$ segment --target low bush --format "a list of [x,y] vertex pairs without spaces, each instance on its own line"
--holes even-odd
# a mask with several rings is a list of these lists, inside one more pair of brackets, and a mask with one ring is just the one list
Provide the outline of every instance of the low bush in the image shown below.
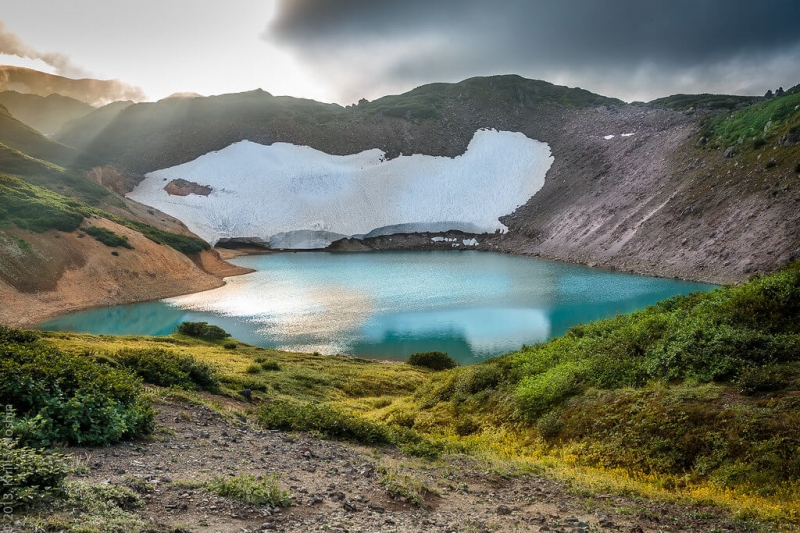
[[428,368],[437,371],[450,369],[458,366],[457,362],[446,353],[435,351],[423,352],[413,354],[408,358],[407,363],[414,366],[418,366]]
[[141,378],[146,382],[155,385],[165,387],[175,386],[191,390],[201,389],[202,390],[213,391],[218,388],[219,382],[215,375],[213,367],[207,363],[199,361],[191,356],[178,354],[159,348],[148,348],[146,349],[125,349],[117,352],[116,357],[119,364]]
[[385,426],[339,410],[324,404],[300,403],[280,400],[268,403],[260,408],[257,415],[260,423],[269,429],[304,431],[316,433],[328,438],[338,439],[366,444],[387,444],[393,441],[391,434]]
[[108,229],[96,226],[87,226],[83,231],[105,245],[111,247],[121,247],[129,249],[133,249],[133,247],[128,241],[128,237],[120,235]]
[[161,230],[143,223],[126,220],[114,220],[141,233],[150,240],[159,244],[166,245],[182,253],[190,255],[199,253],[210,248],[208,243],[197,237],[181,235]]
[[206,340],[222,340],[231,336],[231,335],[221,328],[215,325],[208,324],[207,322],[183,322],[176,327],[177,333]]
[[258,364],[255,363],[248,365],[245,370],[245,373],[250,374],[258,374],[262,371],[262,367]]
[[243,475],[229,478],[214,477],[208,484],[208,490],[221,496],[252,505],[276,507],[288,507],[291,503],[291,495],[289,491],[281,489],[278,484],[279,476],[270,476],[262,478],[257,478],[253,475]]
[[[5,338],[0,348],[0,402],[14,409],[15,415],[11,423],[12,430],[23,445],[46,446],[56,442],[87,445],[103,445],[148,433],[153,429],[154,417],[151,401],[144,396],[144,391],[137,379],[128,372],[94,362],[91,358],[63,353],[30,340],[24,332],[11,333],[7,330],[2,333]],[[21,343],[6,341],[10,337],[23,339]]]
[[71,470],[64,455],[55,453],[48,453],[41,450],[24,447],[14,447],[12,439],[0,439],[0,464],[2,464],[2,483],[0,483],[0,499],[4,506],[15,508],[27,506],[55,494]]
[[440,456],[444,448],[442,444],[427,438],[408,428],[397,426],[392,427],[351,414],[325,404],[293,402],[279,399],[262,406],[256,414],[260,423],[269,429],[307,431],[323,437],[371,445],[396,444],[407,454],[420,457],[433,458]]
[[275,361],[271,361],[267,360],[268,361],[262,361],[260,364],[261,369],[265,370],[266,371],[280,371],[281,369],[280,365]]

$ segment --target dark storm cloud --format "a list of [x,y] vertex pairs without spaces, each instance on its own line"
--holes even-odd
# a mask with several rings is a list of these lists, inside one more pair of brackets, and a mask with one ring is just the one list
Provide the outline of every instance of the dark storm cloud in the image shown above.
[[730,85],[727,92],[757,90],[778,84],[800,83],[800,32],[796,29],[800,14],[800,3],[795,0],[683,0],[661,1],[625,0],[536,0],[526,1],[428,0],[382,1],[354,0],[281,0],[276,18],[267,30],[266,37],[291,45],[306,59],[327,72],[338,72],[339,82],[368,90],[370,86],[460,79],[468,76],[511,72],[595,88],[612,89],[613,95],[662,94],[684,90],[720,90],[722,83]]

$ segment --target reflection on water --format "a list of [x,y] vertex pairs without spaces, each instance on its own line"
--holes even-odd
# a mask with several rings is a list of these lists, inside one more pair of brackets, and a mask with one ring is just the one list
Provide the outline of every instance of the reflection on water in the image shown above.
[[244,342],[287,350],[329,353],[345,353],[366,357],[404,359],[414,352],[436,350],[448,352],[464,364],[517,349],[523,344],[533,344],[562,334],[572,325],[636,310],[672,295],[710,289],[710,285],[621,274],[558,263],[475,251],[456,252],[289,253],[236,258],[235,264],[256,269],[254,273],[229,279],[223,288],[155,302],[108,308],[73,314],[43,324],[42,328],[112,334],[167,334],[182,321],[206,321],[219,325]]

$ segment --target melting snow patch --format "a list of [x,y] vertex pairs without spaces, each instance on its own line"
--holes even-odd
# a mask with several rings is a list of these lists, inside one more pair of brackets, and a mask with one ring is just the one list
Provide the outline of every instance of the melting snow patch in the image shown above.
[[479,244],[477,240],[474,238],[470,238],[472,239],[465,239],[463,240],[463,244],[466,246],[476,246]]
[[623,137],[629,137],[635,135],[635,133],[624,133],[620,135]]
[[605,138],[603,139],[608,140],[612,139],[616,136],[614,135],[607,135],[603,137]]
[[[386,161],[384,151],[374,149],[347,156],[333,156],[306,146],[278,143],[268,146],[242,141],[184,164],[151,173],[127,196],[178,218],[197,234],[213,244],[221,238],[257,237],[269,242],[272,248],[320,248],[343,236],[362,236],[380,228],[413,227],[415,231],[445,231],[449,229],[478,233],[506,229],[497,218],[513,211],[540,190],[553,159],[548,145],[519,133],[479,129],[464,154],[454,158],[419,155],[402,156]],[[207,196],[170,196],[163,189],[163,181],[179,178],[206,184],[214,190]]]
[[441,242],[445,240],[444,237],[438,236],[430,239],[434,242]]

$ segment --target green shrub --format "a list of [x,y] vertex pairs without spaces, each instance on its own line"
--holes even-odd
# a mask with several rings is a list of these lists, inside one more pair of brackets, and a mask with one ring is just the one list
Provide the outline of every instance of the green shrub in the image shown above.
[[408,359],[407,363],[414,366],[419,366],[431,369],[437,371],[454,368],[458,365],[456,361],[450,357],[447,353],[435,351],[423,352],[412,354]]
[[117,352],[116,359],[120,365],[142,378],[145,382],[164,387],[176,386],[192,390],[198,389],[212,391],[218,388],[219,382],[216,377],[212,366],[207,363],[199,361],[191,356],[178,354],[159,348],[147,348],[145,349],[124,349]]
[[[57,442],[90,445],[103,445],[151,432],[153,426],[154,414],[151,401],[143,395],[144,391],[136,378],[128,372],[95,363],[91,358],[67,354],[29,341],[24,343],[0,344],[0,402],[13,408],[17,415],[12,424],[12,430],[24,445],[44,446]],[[13,336],[25,338],[25,334],[21,332]]]
[[244,371],[248,374],[258,374],[262,371],[262,367],[258,364],[254,363],[249,365],[248,366]]
[[258,418],[261,424],[270,429],[305,431],[317,433],[325,437],[350,441],[366,444],[385,444],[393,442],[389,431],[385,426],[339,410],[323,404],[305,403],[298,403],[280,400],[271,402],[261,407],[258,412]]
[[222,340],[231,336],[221,328],[215,325],[211,325],[206,322],[183,322],[176,327],[177,333],[193,337],[201,338],[207,340]]
[[276,507],[288,507],[291,503],[291,495],[289,491],[281,489],[278,484],[279,476],[270,476],[263,478],[257,478],[253,475],[240,475],[242,476],[224,478],[216,477],[209,482],[208,489],[218,495],[252,505]]
[[5,344],[27,344],[36,342],[39,338],[39,333],[31,330],[21,330],[10,328],[0,325],[0,345]]
[[27,229],[39,233],[54,229],[60,231],[71,232],[78,228],[84,218],[91,214],[92,209],[79,201],[71,199],[42,188],[30,185],[19,179],[0,175],[0,222],[10,222],[23,229]]
[[93,237],[104,245],[111,247],[123,247],[129,249],[133,249],[126,236],[122,236],[112,231],[102,227],[94,226],[89,226],[81,229],[87,234]]
[[222,344],[224,348],[227,349],[235,350],[237,348],[238,344],[235,342],[226,342]]
[[0,498],[4,506],[15,507],[20,507],[32,504],[55,493],[71,470],[63,454],[50,453],[27,447],[15,447],[10,439],[0,439],[0,462],[3,466],[0,487]]
[[166,245],[182,253],[191,255],[199,253],[210,248],[208,243],[197,237],[181,235],[158,229],[143,223],[126,220],[115,220],[115,221],[142,233],[145,237],[158,244]]
[[280,371],[281,369],[280,365],[275,361],[262,361],[260,364],[261,368],[266,371]]

